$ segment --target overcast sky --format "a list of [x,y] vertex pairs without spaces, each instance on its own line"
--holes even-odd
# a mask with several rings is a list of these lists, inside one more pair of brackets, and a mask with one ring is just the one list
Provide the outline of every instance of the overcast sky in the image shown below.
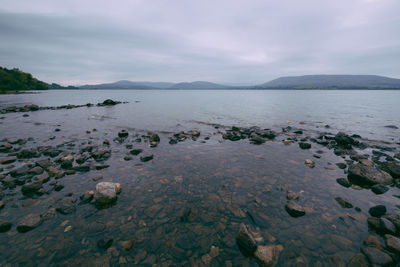
[[310,0],[239,0],[144,0],[140,1],[66,0],[62,1],[46,0],[0,0],[0,65],[10,68],[17,67],[47,82],[57,82],[64,85],[109,82],[125,79],[136,81],[168,81],[173,82],[203,80],[232,84],[259,84],[281,76],[311,74],[377,74],[400,79],[400,0],[338,0],[332,1]]

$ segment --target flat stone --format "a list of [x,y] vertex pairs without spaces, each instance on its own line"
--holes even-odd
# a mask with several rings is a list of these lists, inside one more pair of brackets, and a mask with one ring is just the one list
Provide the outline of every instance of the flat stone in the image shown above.
[[97,204],[108,204],[116,201],[117,197],[117,189],[115,184],[110,182],[101,182],[96,185],[96,188],[94,198]]
[[23,233],[31,230],[37,227],[42,223],[42,219],[40,215],[38,214],[29,214],[22,218],[21,220],[18,224],[17,227],[17,231]]
[[297,202],[292,201],[288,201],[288,202],[285,207],[286,211],[293,217],[299,217],[305,215],[306,213],[303,207],[296,203]]
[[391,257],[387,254],[382,251],[375,248],[367,247],[361,249],[362,253],[367,257],[368,261],[372,264],[382,265],[382,266],[391,264],[393,261]]
[[386,193],[389,189],[389,188],[381,184],[375,184],[377,185],[373,185],[371,188],[372,191],[376,194],[382,194]]
[[339,178],[335,181],[337,181],[337,183],[347,188],[348,188],[352,185],[351,184],[346,178]]
[[142,162],[146,162],[152,160],[153,158],[153,154],[144,154],[146,155],[142,155],[140,158],[140,159]]
[[279,251],[275,245],[269,245],[265,246],[258,246],[254,254],[254,255],[260,267],[269,267],[274,266],[278,257]]
[[343,208],[353,208],[353,205],[345,199],[341,197],[336,197],[335,199],[339,205]]

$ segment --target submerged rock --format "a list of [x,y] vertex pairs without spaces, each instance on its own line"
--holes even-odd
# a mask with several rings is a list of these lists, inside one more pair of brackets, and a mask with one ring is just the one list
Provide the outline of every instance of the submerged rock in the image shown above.
[[369,210],[369,214],[370,212],[371,216],[378,217],[380,217],[386,214],[386,207],[382,205],[378,205],[373,207],[372,206]]
[[274,245],[269,245],[265,246],[258,246],[254,254],[254,255],[260,267],[270,267],[274,265],[275,264],[278,257],[279,252],[278,248]]
[[140,157],[140,159],[142,162],[146,162],[152,160],[153,158],[153,154],[147,153],[149,154],[145,154]]
[[343,208],[353,208],[353,205],[345,199],[341,197],[339,197],[335,198],[335,199],[339,205]]
[[367,247],[361,249],[362,253],[366,256],[369,262],[374,265],[385,266],[391,264],[393,261],[391,257],[389,255],[382,251],[375,248]]
[[385,186],[380,184],[377,184],[373,186],[372,185],[371,190],[376,194],[382,194],[386,193],[389,189],[389,188]]
[[391,161],[380,164],[379,168],[388,173],[394,178],[400,178],[400,162],[394,161]]
[[346,178],[339,178],[335,181],[337,181],[337,183],[347,188],[348,188],[352,185],[351,184]]
[[28,214],[28,215],[21,219],[17,226],[17,231],[23,233],[31,230],[37,227],[42,223],[42,219],[40,215],[38,214]]
[[386,234],[384,237],[386,246],[389,250],[400,255],[400,238],[396,237],[392,235]]
[[303,207],[296,203],[297,202],[292,201],[288,201],[288,202],[285,207],[286,211],[293,217],[297,217],[304,216],[306,213]]
[[96,185],[96,188],[94,196],[95,202],[102,205],[105,204],[109,204],[115,202],[117,198],[117,188],[115,184],[111,182],[101,182]]

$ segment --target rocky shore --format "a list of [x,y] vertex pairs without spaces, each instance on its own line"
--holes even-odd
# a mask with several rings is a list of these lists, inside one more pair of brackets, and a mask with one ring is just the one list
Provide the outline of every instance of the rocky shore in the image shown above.
[[[216,146],[224,143],[234,148],[237,144],[238,149],[249,146],[268,149],[269,144],[291,149],[309,156],[293,168],[301,169],[304,165],[309,172],[320,168],[327,172],[333,170],[342,172],[342,176],[335,180],[345,191],[331,199],[339,209],[343,209],[345,216],[340,219],[350,227],[346,220],[358,221],[370,230],[364,241],[357,244],[341,235],[332,236],[331,240],[338,247],[358,246],[359,252],[347,257],[347,262],[335,254],[328,257],[328,266],[395,266],[400,263],[400,206],[390,210],[379,202],[372,204],[366,212],[349,200],[349,194],[362,190],[372,192],[378,198],[388,198],[394,203],[398,203],[400,196],[400,144],[365,139],[358,135],[339,132],[331,133],[328,125],[320,132],[287,126],[280,130],[219,125],[213,124],[207,134],[197,129],[193,129],[172,133],[120,129],[114,132],[100,133],[94,128],[83,133],[84,139],[54,141],[29,138],[16,139],[11,137],[0,140],[0,232],[13,238],[17,235],[25,235],[32,233],[64,216],[73,216],[63,222],[63,234],[74,230],[69,222],[75,214],[89,210],[93,213],[118,209],[120,200],[133,202],[131,194],[125,187],[131,188],[124,178],[118,175],[110,176],[106,171],[117,163],[120,170],[127,166],[133,166],[137,169],[152,168],[163,157],[168,159],[169,151],[186,143],[189,150],[196,156],[196,149],[211,142]],[[235,261],[224,256],[236,250],[241,252],[246,263],[262,266],[306,266],[312,263],[301,253],[293,254],[287,246],[287,240],[280,240],[268,233],[268,204],[263,201],[252,191],[248,191],[246,198],[252,198],[252,205],[245,207],[235,204],[219,191],[223,189],[238,190],[236,186],[228,181],[218,190],[200,193],[199,203],[210,197],[218,210],[224,210],[218,216],[224,217],[225,211],[228,215],[225,226],[219,219],[217,239],[213,242],[197,243],[196,235],[201,236],[206,233],[200,230],[212,224],[215,217],[209,218],[195,207],[182,203],[182,214],[169,213],[162,203],[174,194],[168,191],[146,200],[154,203],[149,207],[143,207],[147,222],[138,217],[124,217],[124,222],[135,221],[135,239],[119,240],[101,234],[103,222],[94,221],[90,231],[100,228],[94,248],[100,250],[100,259],[109,264],[157,264],[167,266],[190,255],[190,264],[202,266],[217,265],[234,266]],[[300,188],[294,191],[281,186],[275,192],[283,199],[274,203],[300,226],[308,216],[314,216],[317,208],[308,206],[309,201]],[[151,236],[147,229],[155,224],[160,226],[153,229],[158,236],[164,233],[175,246],[170,255],[155,255],[149,250],[143,250],[141,243],[156,251],[160,247],[143,242]],[[4,108],[0,113],[77,108],[83,106],[39,107],[31,104],[21,108]],[[204,226],[199,225],[177,238],[171,228],[171,217],[174,224],[189,227],[199,220]],[[75,179],[86,179],[85,186],[79,187],[80,191],[64,192],[69,183],[80,183]],[[169,187],[168,173],[159,173],[156,188]],[[173,182],[175,194],[183,194],[177,186],[184,182],[184,177],[174,175]],[[319,165],[328,152],[338,161],[323,167]],[[12,220],[12,211],[21,206],[23,215],[17,220]],[[96,106],[116,105],[122,102],[107,100]],[[194,184],[187,184],[187,192],[196,191]],[[253,204],[258,209],[263,207],[264,213],[252,211]],[[329,244],[317,244],[310,246],[325,247],[329,251]],[[331,223],[330,215],[325,213],[321,216]],[[281,175],[290,176],[290,172],[281,169]],[[156,189],[150,187],[147,192],[151,196]],[[268,194],[271,190],[264,186],[263,193]],[[168,163],[173,167],[175,159],[171,158]],[[4,264],[11,260],[5,258],[0,263]],[[368,219],[360,215],[368,212]],[[214,238],[207,233],[207,240]],[[135,252],[130,250],[136,243]],[[141,213],[139,203],[137,214]],[[313,242],[302,236],[309,243]],[[129,253],[136,254],[132,258]],[[82,105],[89,107],[94,104]]]

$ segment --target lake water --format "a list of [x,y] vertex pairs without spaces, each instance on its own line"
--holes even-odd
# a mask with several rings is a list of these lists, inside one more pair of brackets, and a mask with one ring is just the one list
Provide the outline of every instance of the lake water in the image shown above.
[[[161,266],[257,266],[256,260],[243,256],[236,244],[235,237],[241,223],[247,223],[260,237],[259,243],[279,245],[281,250],[277,264],[281,266],[338,266],[349,261],[363,246],[363,240],[372,233],[382,242],[382,238],[367,227],[368,208],[380,204],[385,205],[390,213],[399,214],[399,188],[393,186],[384,195],[376,195],[371,190],[355,186],[346,189],[335,181],[338,177],[346,177],[346,171],[337,167],[335,163],[348,163],[349,156],[337,157],[330,148],[313,143],[311,149],[302,151],[297,144],[284,145],[281,140],[294,137],[309,140],[316,138],[323,132],[335,134],[339,131],[361,135],[364,142],[374,142],[394,149],[384,152],[391,156],[399,152],[399,129],[384,127],[388,125],[400,126],[400,91],[215,91],[69,90],[41,92],[37,94],[0,95],[0,108],[15,105],[35,104],[42,106],[95,103],[110,99],[130,102],[113,106],[39,111],[33,112],[0,114],[0,144],[14,143],[10,153],[0,153],[0,160],[15,157],[21,149],[48,146],[62,151],[60,155],[50,159],[58,169],[56,159],[62,155],[72,154],[75,159],[90,154],[81,150],[92,144],[94,151],[108,149],[112,157],[99,163],[89,157],[83,165],[91,166],[90,172],[77,172],[43,184],[43,194],[23,196],[20,185],[6,187],[4,181],[9,171],[25,164],[49,157],[44,155],[30,159],[19,159],[12,163],[1,165],[3,177],[2,200],[6,205],[0,212],[0,219],[12,222],[12,229],[0,235],[0,264],[39,266],[59,265],[66,266],[124,265]],[[92,203],[84,204],[78,199],[85,191],[94,190],[96,184],[103,181],[118,182],[123,187],[115,205],[101,210]],[[279,134],[276,138],[261,145],[253,145],[246,139],[233,142],[222,138],[222,134],[233,125],[243,127],[271,128]],[[42,222],[40,226],[26,233],[19,233],[15,226],[29,213],[44,215],[68,198],[73,198],[73,211],[66,214],[57,212],[54,218]],[[306,216],[292,218],[285,210],[287,189],[299,194],[299,203],[306,208]],[[201,136],[171,145],[169,141],[174,133],[199,129]],[[132,147],[154,155],[153,160],[144,163],[130,153]],[[161,139],[157,147],[150,147],[146,136],[149,131],[158,133]],[[343,197],[361,210],[343,208],[335,201],[335,197]],[[285,133],[280,129],[287,126],[303,130],[304,134]],[[129,137],[123,140],[115,139],[121,130],[129,131]],[[305,159],[314,159],[315,169],[304,165]],[[105,248],[98,245],[101,239],[113,241]],[[18,145],[11,141],[20,138],[28,140],[26,144]],[[372,148],[368,148],[357,152],[371,154]],[[108,168],[96,169],[97,164],[106,164]],[[127,250],[126,243],[131,241],[133,246]],[[61,190],[55,190],[57,184],[64,186]]]

